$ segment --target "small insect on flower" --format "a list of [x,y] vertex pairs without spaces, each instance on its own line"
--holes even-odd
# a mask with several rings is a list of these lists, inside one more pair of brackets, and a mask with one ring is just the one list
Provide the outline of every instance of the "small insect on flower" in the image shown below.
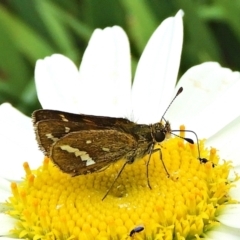
[[138,233],[144,230],[144,227],[142,226],[138,226],[136,227],[130,231],[130,232],[129,236],[132,237],[137,233]]
[[[148,177],[148,167],[151,159],[151,155],[155,152],[159,152],[161,161],[168,176],[170,176],[165,166],[160,148],[154,149],[155,145],[165,140],[172,133],[169,122],[165,120],[164,115],[174,100],[184,89],[181,87],[167,108],[160,122],[151,125],[139,124],[132,122],[127,119],[102,116],[96,116],[70,113],[53,110],[36,110],[32,115],[37,141],[41,150],[47,156],[64,172],[74,176],[92,173],[103,170],[113,163],[125,157],[126,161],[121,168],[112,184],[104,196],[102,200],[106,197],[123,170],[127,164],[131,164],[137,159],[141,158],[148,154],[149,156],[147,163],[147,179],[149,187],[151,188]],[[183,139],[193,144],[193,140],[184,137]]]

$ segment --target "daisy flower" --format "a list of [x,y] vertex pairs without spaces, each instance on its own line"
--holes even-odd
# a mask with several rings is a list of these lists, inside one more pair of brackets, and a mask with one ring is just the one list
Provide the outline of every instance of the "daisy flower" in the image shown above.
[[[197,133],[198,139],[206,139],[197,141],[195,133],[182,131],[178,134],[185,138],[185,133],[198,144],[191,144],[178,137],[173,137],[161,143],[161,150],[166,167],[170,174],[168,178],[157,153],[153,153],[149,168],[149,179],[152,190],[148,186],[146,176],[146,157],[126,166],[105,200],[101,200],[121,167],[126,160],[122,159],[113,164],[103,171],[74,177],[62,172],[45,157],[42,167],[38,167],[42,156],[37,148],[31,120],[15,110],[8,104],[3,104],[0,108],[1,143],[3,147],[1,151],[4,162],[0,171],[1,221],[0,236],[4,239],[16,238],[35,239],[197,239],[239,239],[240,233],[238,219],[240,207],[239,182],[239,152],[237,146],[239,123],[239,111],[231,107],[240,97],[238,93],[240,74],[232,71],[212,62],[202,64],[189,69],[181,78],[175,88],[181,54],[183,31],[181,10],[175,16],[165,20],[154,32],[145,49],[138,64],[133,85],[131,83],[130,51],[127,37],[120,27],[116,27],[95,30],[83,57],[79,71],[70,59],[59,54],[37,61],[35,75],[38,97],[43,108],[70,112],[115,117],[123,117],[139,124],[152,124],[160,121],[168,105],[178,88],[182,86],[184,90],[173,103],[167,112],[165,118],[171,121],[172,129],[177,130],[181,124]],[[24,166],[25,176],[18,164],[25,161]],[[199,161],[199,157],[206,160],[205,164]],[[8,180],[12,181],[10,193]],[[12,127],[6,127],[10,122]]]

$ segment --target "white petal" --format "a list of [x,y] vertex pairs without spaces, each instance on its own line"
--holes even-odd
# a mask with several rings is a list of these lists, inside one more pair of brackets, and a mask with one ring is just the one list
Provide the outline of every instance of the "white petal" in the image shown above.
[[5,237],[0,236],[0,239],[3,240],[21,240],[19,238],[15,238]]
[[10,192],[10,188],[9,185],[10,187],[10,182],[7,180],[0,177],[0,190],[3,191]]
[[239,231],[240,229],[240,221],[236,221],[236,218],[239,218],[240,214],[240,204],[231,204],[229,205],[225,205],[220,214],[217,218],[217,220],[218,220],[225,225],[230,227],[237,228]]
[[240,85],[240,74],[237,72],[233,72],[229,69],[220,67],[220,64],[209,62],[194,67],[188,70],[182,77],[176,87],[183,86],[184,90],[169,110],[167,114],[168,119],[171,121],[173,128],[178,128],[180,124],[185,124],[186,127],[197,132],[199,138],[208,138],[219,130],[224,126],[236,118],[239,114],[238,110],[232,107],[240,100],[240,94],[238,94]]
[[38,149],[38,148],[31,119],[27,117],[7,103],[0,105],[0,145],[5,147],[1,147],[1,158],[0,177],[4,178],[17,181],[21,179],[25,174],[22,166],[24,162],[28,161],[32,168],[36,168],[41,164],[43,157],[42,153]]
[[[11,196],[10,187],[10,182],[2,178],[0,178],[0,203],[3,202],[5,202],[8,198],[9,197]],[[1,209],[0,210],[1,213]],[[0,207],[1,208],[1,205]]]
[[[233,161],[233,165],[235,166],[240,165],[240,159],[239,142],[239,138],[240,120],[240,116],[235,119],[229,124],[227,125],[218,132],[209,138],[208,138],[206,142],[206,146],[211,146],[218,149],[219,150],[219,154],[222,159],[229,160]],[[216,122],[220,121],[217,118]],[[234,107],[230,107],[228,108],[232,108]]]
[[79,80],[79,74],[77,68],[71,60],[62,55],[58,54],[55,54],[50,57],[47,57],[43,60],[38,60],[36,64],[35,71],[35,81],[37,90],[38,98],[43,108],[48,109],[53,109],[60,110],[77,113],[78,109],[77,95],[80,94],[77,88],[77,83]]
[[240,201],[240,180],[238,180],[238,181],[234,183],[234,187],[230,189],[229,194],[230,195],[232,199],[237,200],[239,203]]
[[[11,193],[7,191],[4,191],[0,189],[0,213],[2,209],[3,208],[5,207],[1,205],[1,202],[5,202],[11,195]],[[10,187],[10,182],[9,184],[9,189]]]
[[169,103],[175,86],[180,62],[181,51],[182,49],[183,34],[182,11],[179,11],[175,17],[168,18],[162,22],[162,23],[153,34],[148,43],[142,55],[137,68],[132,91],[133,113],[134,120],[140,123],[154,123],[160,120],[164,111]]
[[111,28],[106,28],[103,30],[98,29],[94,31],[88,46],[84,54],[80,68],[80,80],[81,78],[79,89],[79,101],[81,113],[106,116],[119,117],[126,117],[129,111],[127,108],[130,107],[131,79],[130,51],[127,37],[124,31],[119,27],[116,26]]
[[[240,238],[240,233],[239,229],[237,229],[222,225],[220,225],[220,226],[206,233],[207,237],[203,238],[205,239],[212,240],[239,240]],[[236,222],[236,217],[235,220]]]
[[[9,235],[9,230],[12,229],[16,221],[17,220],[15,220],[11,217],[5,214],[1,213],[0,214],[0,236],[5,235]],[[5,239],[1,237],[0,239]],[[7,237],[6,239],[8,239]]]

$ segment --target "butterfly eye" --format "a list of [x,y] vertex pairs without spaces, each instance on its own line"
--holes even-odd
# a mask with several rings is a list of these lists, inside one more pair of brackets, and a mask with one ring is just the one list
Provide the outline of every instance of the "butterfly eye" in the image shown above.
[[161,142],[165,140],[165,136],[166,136],[165,132],[159,130],[159,131],[156,132],[154,138],[155,136],[155,140],[158,142]]

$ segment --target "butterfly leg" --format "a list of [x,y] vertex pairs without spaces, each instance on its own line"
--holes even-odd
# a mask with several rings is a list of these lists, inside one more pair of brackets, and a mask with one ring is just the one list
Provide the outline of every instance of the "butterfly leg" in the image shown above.
[[150,148],[149,149],[149,157],[146,165],[147,171],[147,180],[148,186],[151,190],[152,189],[150,184],[149,177],[149,167],[150,161],[152,154],[158,151],[159,151],[159,153],[160,159],[166,172],[168,177],[170,177],[170,175],[167,169],[163,160],[161,148],[154,149],[155,144],[151,144]]
[[125,162],[115,178],[110,187],[107,191],[102,199],[102,201],[105,199],[114,185],[117,179],[118,179],[126,165],[133,162],[134,161],[129,160]]

